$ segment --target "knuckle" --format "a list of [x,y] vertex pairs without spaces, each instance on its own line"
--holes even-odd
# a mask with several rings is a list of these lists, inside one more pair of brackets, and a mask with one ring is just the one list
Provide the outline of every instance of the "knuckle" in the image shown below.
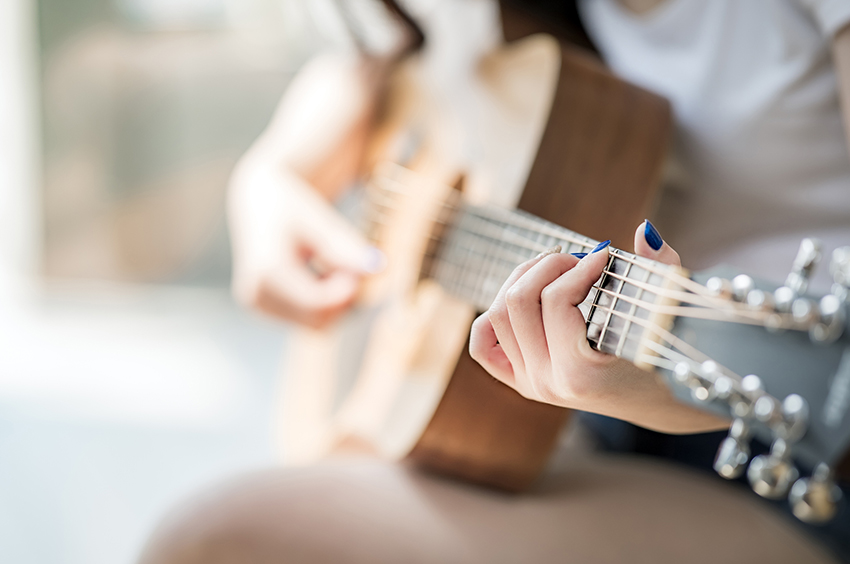
[[561,291],[559,285],[553,283],[548,285],[542,290],[541,295],[541,304],[545,306],[553,304],[558,303],[561,297]]
[[525,293],[521,285],[518,282],[508,289],[505,295],[505,301],[508,308],[513,309],[521,307],[526,299]]
[[498,331],[507,327],[508,325],[508,316],[506,308],[502,307],[493,307],[489,312],[488,316],[490,322],[495,330]]

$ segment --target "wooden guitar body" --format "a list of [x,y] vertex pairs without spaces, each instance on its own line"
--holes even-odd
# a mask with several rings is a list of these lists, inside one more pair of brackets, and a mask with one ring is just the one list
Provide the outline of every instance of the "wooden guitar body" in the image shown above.
[[[475,308],[445,291],[428,273],[427,262],[439,250],[440,235],[456,199],[476,196],[452,187],[463,171],[428,158],[413,158],[400,167],[389,163],[377,167],[368,191],[377,196],[379,220],[371,225],[372,236],[388,257],[388,268],[369,282],[359,306],[338,325],[323,331],[300,331],[290,342],[282,392],[279,428],[285,461],[300,465],[334,453],[353,450],[396,459],[406,458],[428,469],[514,492],[528,486],[544,467],[558,435],[569,416],[568,410],[526,400],[493,378],[468,356],[466,343]],[[597,239],[612,239],[615,245],[630,249],[633,231],[651,208],[667,147],[670,119],[667,101],[612,76],[595,58],[571,48],[557,47],[559,70],[546,124],[518,208]]]

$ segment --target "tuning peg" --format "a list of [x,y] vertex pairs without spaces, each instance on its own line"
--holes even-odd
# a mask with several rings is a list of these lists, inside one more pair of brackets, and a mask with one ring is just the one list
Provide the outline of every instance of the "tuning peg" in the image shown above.
[[780,421],[781,416],[778,401],[771,396],[764,394],[759,397],[755,402],[753,406],[753,414],[755,419],[769,426],[772,426]]
[[795,442],[804,436],[807,430],[809,417],[809,409],[808,404],[804,398],[797,394],[789,394],[782,402],[780,411],[781,419],[780,423],[774,427],[774,431],[778,437],[788,442]]
[[749,429],[743,419],[738,418],[734,420],[730,428],[729,434],[722,442],[718,450],[713,466],[716,472],[722,477],[730,480],[738,478],[743,472],[750,455],[750,450],[747,443],[749,436]]
[[747,299],[750,292],[754,291],[755,284],[752,278],[747,275],[742,274],[735,277],[732,281],[732,295],[735,300],[741,302],[746,302]]
[[841,336],[845,328],[846,320],[845,299],[833,294],[828,294],[821,299],[818,306],[818,321],[809,328],[810,337],[813,342],[827,344],[833,342]]
[[678,362],[673,371],[673,378],[679,384],[689,388],[692,398],[697,401],[702,402],[706,402],[714,399],[715,395],[713,383],[721,374],[720,367],[713,361],[709,360],[702,363],[698,371],[694,371],[688,362]]
[[[728,393],[729,403],[733,417],[740,418],[746,418],[751,416],[753,407],[756,402],[764,393],[764,389],[763,384],[760,378],[753,373],[744,377],[741,381],[739,391],[734,389]],[[723,388],[723,384],[721,384],[721,389]]]
[[729,280],[715,276],[708,279],[705,286],[712,295],[726,299],[732,298],[732,284]]
[[748,306],[753,309],[765,311],[773,311],[775,304],[773,295],[758,289],[754,289],[747,294],[746,301]]
[[793,485],[789,494],[789,501],[792,511],[797,518],[805,522],[818,524],[826,522],[833,518],[837,510],[837,506],[842,496],[841,490],[833,481],[831,470],[827,464],[821,463],[816,468],[811,478],[800,478]]
[[836,248],[833,252],[830,265],[830,273],[832,274],[834,283],[831,290],[832,294],[837,296],[842,302],[846,302],[850,293],[850,246]]
[[818,311],[815,302],[807,298],[798,298],[793,301],[791,308],[791,311],[794,321],[802,325],[811,325],[818,319]]
[[786,279],[785,285],[798,294],[802,294],[806,291],[812,272],[822,256],[822,244],[820,240],[813,238],[804,238],[801,242],[796,256],[792,266],[792,271]]
[[791,311],[792,304],[797,297],[797,293],[787,286],[783,286],[776,289],[773,296],[774,298],[775,309],[779,312],[783,313],[787,313]]
[[747,472],[747,476],[753,490],[761,496],[770,499],[778,499],[786,495],[789,489],[799,475],[798,470],[790,463],[788,448],[786,441],[778,437],[773,443],[769,455],[759,455],[752,460]]

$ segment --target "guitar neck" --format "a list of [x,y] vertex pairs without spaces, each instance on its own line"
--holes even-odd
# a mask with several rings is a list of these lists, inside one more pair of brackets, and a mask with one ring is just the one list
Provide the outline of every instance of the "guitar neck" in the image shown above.
[[[516,266],[557,245],[566,253],[586,253],[591,251],[599,242],[526,213],[487,206],[461,206],[443,239],[432,264],[430,274],[449,292],[483,311],[489,307],[504,282]],[[668,324],[647,308],[637,304],[660,303],[666,298],[660,295],[672,267],[612,248],[609,262],[602,276],[580,307],[588,323],[588,339],[595,348],[642,365],[648,326],[662,326]]]

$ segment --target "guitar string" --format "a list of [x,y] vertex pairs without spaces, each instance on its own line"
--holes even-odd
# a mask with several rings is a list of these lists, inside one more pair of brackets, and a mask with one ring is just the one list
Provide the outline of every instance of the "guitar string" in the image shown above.
[[[478,215],[482,217],[496,220],[535,232],[545,232],[557,238],[589,249],[599,243],[567,229],[550,223],[519,210],[509,210],[492,206],[480,206],[464,205],[451,202],[446,205],[456,211],[462,211],[466,214]],[[669,278],[682,287],[707,298],[716,298],[703,286],[694,282],[688,278],[668,269],[660,271],[653,265],[646,265],[642,263],[638,266],[651,269],[656,273]],[[637,257],[626,257],[624,251],[619,251],[621,259],[634,263]],[[411,176],[416,173],[397,166],[399,174]],[[409,184],[395,179],[396,183],[403,186]],[[405,193],[402,189],[396,193]]]
[[[655,313],[680,317],[717,321],[728,321],[721,312],[716,312],[713,310],[679,306],[664,305],[635,298],[630,296],[618,294],[605,288],[599,288],[599,290],[609,295],[615,296],[624,301]],[[736,323],[762,326],[758,319],[736,319]],[[781,326],[778,328],[787,329],[796,329],[796,327],[786,326]]]
[[[680,316],[723,321],[730,321],[725,315],[737,315],[743,319],[731,319],[731,321],[746,324],[761,325],[769,313],[750,310],[742,310],[727,308],[714,308],[712,303],[705,307],[705,302],[694,300],[690,302],[707,308],[676,306],[664,306],[668,309],[652,308],[654,312]],[[497,260],[510,264],[510,268],[505,270],[512,270],[517,261],[528,260],[525,255],[506,250],[501,250],[499,255],[485,253],[480,256],[478,262]],[[635,287],[641,291],[647,291],[654,294],[658,294],[661,287],[636,280],[632,277],[624,276],[606,268],[603,272],[620,281]],[[688,303],[690,294],[680,291],[669,289],[665,296],[680,302]],[[782,321],[780,327],[788,329],[798,328],[798,324],[788,322],[791,316],[779,316]],[[624,300],[645,307],[652,303],[647,301],[635,302],[628,295],[622,295]],[[474,233],[466,232],[462,234],[468,239],[475,237],[482,237],[482,233]],[[463,246],[463,239],[454,238],[453,243],[459,246]],[[633,262],[629,263],[642,268],[642,264]],[[498,237],[490,237],[495,242],[499,241]],[[510,254],[512,258],[505,258]]]
[[[494,207],[467,206],[462,210],[466,213],[472,213],[495,218],[498,216],[498,221],[512,222],[516,225],[522,224],[532,231],[543,230],[561,238],[588,247],[592,247],[597,243],[586,238],[582,240],[576,237],[582,237],[569,230],[549,223],[544,220],[526,214],[520,210],[512,211]],[[657,263],[646,263],[638,260],[636,256],[618,249],[612,249],[612,253],[616,253],[619,258],[635,264],[645,269],[650,269],[655,273],[670,279],[675,283],[703,297],[725,303],[723,300],[711,294],[705,287],[670,269]],[[572,233],[575,237],[569,237]]]
[[[755,325],[765,325],[772,316],[778,328],[804,330],[808,328],[803,324],[795,322],[790,314],[779,314],[745,309],[736,303],[713,296],[706,296],[642,283],[630,277],[623,277],[607,269],[603,273],[608,274],[626,284],[684,303],[690,303],[698,307],[680,307],[670,310],[666,313],[700,319],[707,319]],[[511,251],[498,245],[508,243],[528,251],[541,251],[549,248],[518,233],[508,230],[503,227],[485,223],[491,232],[495,228],[500,235],[488,236],[478,231],[461,231],[460,234],[475,238],[489,238],[495,243],[500,255],[484,252],[478,254],[478,262],[486,264],[487,259],[501,260],[516,265],[516,261],[524,262],[531,257]],[[593,243],[566,236],[563,232],[544,225],[545,230],[534,230],[539,234],[549,231],[552,238],[587,249],[591,248]],[[644,263],[632,259],[617,249],[610,249],[616,258],[637,266],[644,270],[666,277],[676,273],[665,270],[655,269]],[[486,208],[473,208],[479,213],[470,213],[483,221],[493,220],[480,212]],[[686,281],[705,291],[704,287],[682,277],[674,283]],[[509,217],[509,213],[500,209],[500,217]],[[708,314],[719,310],[721,317]],[[468,276],[467,269],[455,269]],[[468,258],[475,253],[475,249],[469,249]],[[725,318],[723,314],[741,317],[739,318]],[[462,280],[455,285],[463,286]],[[476,279],[477,284],[481,284],[481,279]],[[513,258],[506,258],[508,254],[512,254]],[[514,222],[516,226],[521,228],[518,223]]]
[[[702,297],[724,303],[729,303],[711,294],[705,287],[676,272],[665,265],[661,265],[649,259],[638,260],[637,256],[618,249],[611,249],[612,254],[617,254],[618,258],[637,265],[642,268],[651,270],[655,273],[670,279],[676,284]],[[533,231],[539,229],[554,233],[561,231],[574,234],[574,232],[561,227],[546,223],[541,219],[526,215],[519,210],[512,211],[494,207],[480,207],[468,206],[462,210],[466,213],[477,213],[485,216],[489,213],[494,217],[498,214],[500,222],[507,219],[521,220]],[[586,247],[591,247],[598,244],[587,238],[587,242],[561,235],[561,237]]]
[[[612,292],[595,284],[594,288],[601,290],[612,296],[656,313],[701,319],[721,321],[731,321],[744,324],[763,325],[758,318],[766,316],[763,312],[747,311],[742,312],[734,311],[722,311],[692,307],[678,306],[663,306],[644,300],[638,300],[625,294]],[[477,264],[492,265],[497,260],[507,264],[506,271],[511,271],[517,262],[507,258],[503,252],[501,256],[495,256],[485,253],[480,253],[476,256],[473,256],[475,250],[472,246],[464,245],[459,241],[455,240],[456,246],[474,252],[468,254],[464,262],[468,264],[473,257]],[[621,275],[607,268],[603,272],[625,284],[633,286],[642,292],[658,293],[658,286],[634,280],[630,277]],[[787,323],[787,319],[783,319],[784,323],[780,324],[781,328],[791,329],[796,328],[797,324]],[[676,292],[668,296],[677,299],[684,298],[686,294],[682,292]],[[513,253],[517,261],[527,258],[517,253]],[[742,319],[729,319],[726,315],[741,315]],[[745,318],[742,313],[746,313],[750,316]],[[486,274],[480,278],[487,278]],[[476,282],[480,285],[480,279]]]
[[[642,290],[667,297],[682,303],[689,303],[696,307],[680,307],[673,315],[687,316],[703,319],[709,319],[734,322],[755,325],[764,325],[772,315],[778,321],[777,326],[782,329],[801,330],[807,329],[806,325],[795,321],[790,314],[780,314],[749,309],[748,307],[713,296],[709,298],[678,290],[656,286],[635,280],[633,277],[623,276],[607,269],[603,272],[619,280]],[[631,260],[617,253],[615,257],[644,270],[664,276],[669,272],[647,269],[645,263]],[[501,257],[487,255],[487,258],[499,259],[511,262],[511,259],[504,258],[510,251],[503,252]],[[512,252],[516,260],[528,260],[527,256]],[[542,249],[542,245],[536,245],[532,247],[525,245],[530,251]],[[464,233],[468,236],[478,237],[487,236],[481,233]],[[501,242],[497,235],[488,237],[495,243]],[[741,317],[741,319],[730,319],[723,317],[723,314]],[[719,311],[720,317],[708,314],[709,311]],[[513,232],[514,237],[519,235]],[[695,313],[697,310],[704,313]]]

